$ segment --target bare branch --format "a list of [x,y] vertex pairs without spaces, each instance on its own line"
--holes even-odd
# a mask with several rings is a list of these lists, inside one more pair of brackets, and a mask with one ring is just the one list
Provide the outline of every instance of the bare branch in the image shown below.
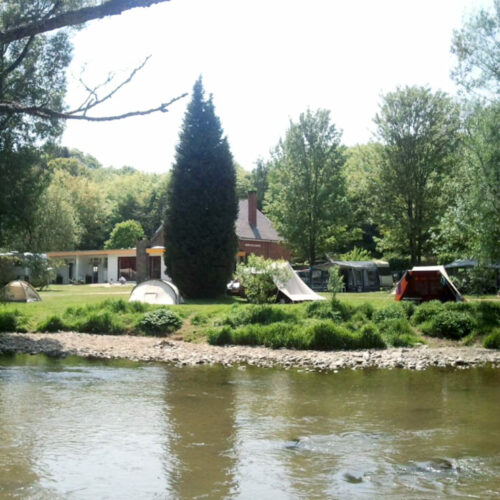
[[76,10],[60,13],[46,19],[41,19],[8,29],[0,33],[0,43],[6,43],[47,32],[64,27],[79,25],[89,21],[105,17],[118,15],[130,9],[141,7],[149,7],[153,5],[170,1],[171,0],[108,0],[100,5],[91,7],[87,7]]
[[119,115],[98,117],[92,116],[87,116],[83,113],[77,114],[73,114],[55,111],[49,108],[40,106],[25,106],[19,103],[13,102],[4,102],[0,101],[0,115],[4,113],[19,114],[25,114],[45,119],[81,120],[95,122],[115,121],[131,117],[149,115],[158,112],[169,112],[168,107],[179,100],[188,95],[185,93],[176,97],[165,103],[163,103],[156,107],[145,110],[127,112]]
[[[89,110],[111,98],[114,95],[122,88],[132,80],[137,73],[143,68],[150,58],[152,56],[148,56],[140,65],[133,70],[127,78],[118,85],[111,90],[108,94],[101,98],[99,98],[97,94],[97,90],[111,81],[111,76],[109,75],[105,82],[94,89],[90,89],[80,78],[80,81],[89,93],[89,96],[80,107],[72,111],[68,112],[68,114],[74,114],[83,111],[85,115],[85,113]],[[94,96],[94,100],[90,101],[91,95]]]

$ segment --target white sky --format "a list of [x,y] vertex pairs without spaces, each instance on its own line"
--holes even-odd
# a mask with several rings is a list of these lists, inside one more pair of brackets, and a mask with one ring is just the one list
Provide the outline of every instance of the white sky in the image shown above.
[[[449,74],[454,62],[449,50],[453,29],[461,27],[463,20],[480,6],[492,4],[489,0],[173,0],[147,9],[135,9],[120,16],[93,22],[74,37],[74,59],[69,71],[68,105],[75,107],[84,95],[76,79],[83,72],[83,80],[90,85],[99,83],[111,72],[123,78],[148,55],[153,55],[147,65],[126,88],[107,105],[97,109],[95,114],[113,114],[155,106],[191,89],[198,75],[202,74],[206,91],[214,94],[214,102],[236,161],[250,171],[259,156],[267,158],[269,151],[285,133],[289,123],[309,107],[330,109],[332,120],[342,131],[345,145],[368,142],[374,133],[373,118],[378,109],[381,94],[394,90],[399,85],[428,85],[433,89],[456,93]],[[170,169],[182,120],[189,97],[173,105],[170,112],[102,124],[77,122],[68,122],[62,143],[93,155],[107,167],[129,165],[144,171],[163,173]]]

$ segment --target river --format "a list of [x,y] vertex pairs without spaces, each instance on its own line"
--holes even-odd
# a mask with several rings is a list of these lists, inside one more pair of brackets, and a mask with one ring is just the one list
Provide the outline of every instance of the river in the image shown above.
[[465,370],[344,370],[330,374],[258,368],[183,367],[115,361],[91,361],[78,358],[55,359],[42,356],[16,355],[0,357],[0,497],[41,499],[150,498],[369,498],[500,497],[500,369],[476,368]]

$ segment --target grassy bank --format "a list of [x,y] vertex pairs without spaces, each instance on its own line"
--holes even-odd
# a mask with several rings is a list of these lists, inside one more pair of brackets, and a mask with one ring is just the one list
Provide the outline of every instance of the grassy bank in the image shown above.
[[274,348],[287,347],[302,349],[351,349],[411,346],[434,339],[448,339],[468,345],[483,342],[487,347],[500,348],[500,301],[493,297],[488,300],[474,298],[463,304],[442,304],[435,302],[416,307],[408,303],[395,303],[393,296],[385,292],[350,294],[338,294],[339,300],[291,305],[253,306],[238,298],[224,297],[216,301],[188,301],[184,304],[165,308],[127,302],[132,286],[53,286],[48,290],[41,293],[42,303],[0,305],[0,331],[48,331],[71,330],[89,333],[147,335],[161,335],[172,334],[187,341],[217,344],[263,345]]

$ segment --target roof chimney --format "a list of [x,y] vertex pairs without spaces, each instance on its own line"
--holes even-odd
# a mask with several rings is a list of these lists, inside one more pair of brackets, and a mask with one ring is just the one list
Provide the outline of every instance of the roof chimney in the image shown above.
[[256,191],[249,191],[248,194],[248,220],[249,224],[253,227],[257,227],[257,196]]

